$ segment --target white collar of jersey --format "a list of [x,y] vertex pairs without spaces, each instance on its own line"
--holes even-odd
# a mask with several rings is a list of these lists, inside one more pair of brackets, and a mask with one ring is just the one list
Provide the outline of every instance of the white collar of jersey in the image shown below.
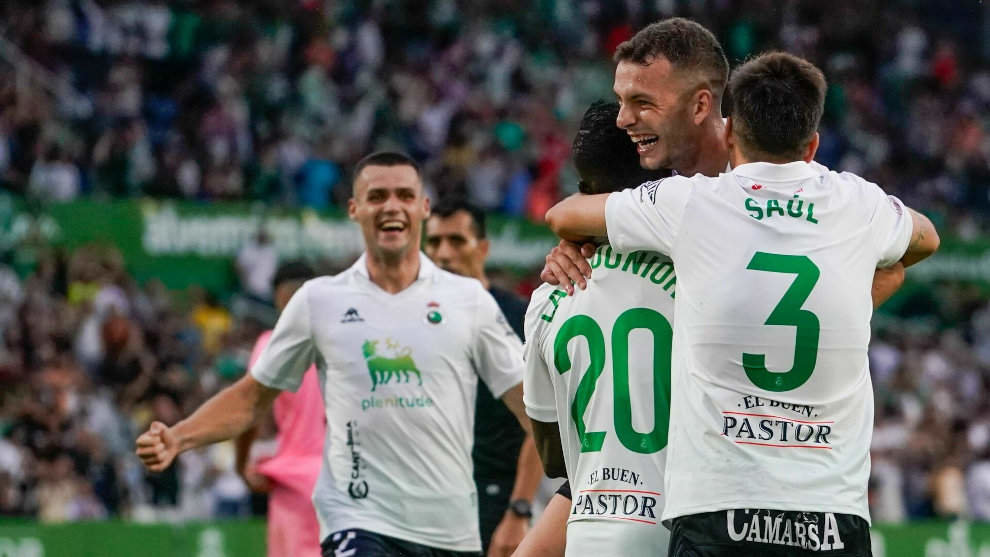
[[[732,169],[731,162],[727,162],[726,168],[724,172],[724,173],[728,173],[732,172]],[[671,169],[671,176],[679,176],[681,175],[678,171]]]
[[[435,265],[421,250],[419,253],[419,268],[418,275],[416,280],[427,279],[431,277],[436,269]],[[364,252],[350,269],[370,281],[370,277],[367,266],[367,252]]]
[[752,162],[739,165],[732,170],[733,174],[758,181],[773,182],[792,182],[815,177],[820,175],[811,165],[803,161],[795,161],[785,164],[777,164],[765,162]]

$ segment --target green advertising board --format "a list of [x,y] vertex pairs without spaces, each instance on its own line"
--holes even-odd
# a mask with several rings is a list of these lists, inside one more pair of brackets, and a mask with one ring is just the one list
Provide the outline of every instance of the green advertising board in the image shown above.
[[[45,525],[33,523],[0,523],[0,557],[265,557],[265,524],[260,521],[233,521],[174,525],[164,524],[140,524],[117,521],[106,521],[55,525]],[[924,522],[899,525],[876,525],[873,529],[873,557],[990,557],[990,524],[961,522]]]
[[[41,243],[74,247],[96,243],[114,245],[122,254],[130,272],[141,282],[155,276],[174,289],[196,284],[216,290],[226,290],[237,285],[232,262],[240,248],[262,225],[269,232],[282,259],[307,258],[343,265],[353,261],[363,248],[359,228],[342,213],[268,207],[261,204],[235,203],[204,203],[148,200],[84,200],[33,208],[18,198],[0,195],[0,252]],[[490,265],[526,270],[540,267],[547,252],[557,241],[545,226],[525,220],[492,215],[489,219]],[[909,282],[926,283],[944,279],[970,281],[990,287],[990,238],[961,239],[943,236],[942,248],[934,256],[910,269],[907,275]]]
[[[75,247],[90,244],[114,245],[121,253],[130,271],[140,282],[156,276],[172,289],[196,284],[216,290],[224,290],[236,284],[232,261],[241,247],[262,227],[270,234],[282,260],[301,258],[326,261],[342,265],[352,262],[363,251],[359,228],[340,212],[319,213],[311,210],[293,210],[241,203],[164,202],[152,200],[86,200],[31,208],[17,198],[0,196],[0,252],[38,243]],[[491,246],[489,263],[494,266],[527,269],[540,263],[556,241],[546,228],[524,220],[492,216],[488,224]]]

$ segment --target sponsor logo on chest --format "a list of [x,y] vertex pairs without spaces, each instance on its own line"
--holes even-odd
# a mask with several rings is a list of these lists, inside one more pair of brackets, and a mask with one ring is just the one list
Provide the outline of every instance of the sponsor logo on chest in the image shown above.
[[[403,346],[389,337],[384,342],[377,340],[365,340],[362,346],[362,352],[368,371],[372,394],[381,388],[393,386],[423,387],[423,374],[414,360],[412,347]],[[385,409],[404,409],[433,408],[435,404],[432,398],[422,393],[409,393],[407,389],[402,395],[370,396],[361,400],[362,411]]]

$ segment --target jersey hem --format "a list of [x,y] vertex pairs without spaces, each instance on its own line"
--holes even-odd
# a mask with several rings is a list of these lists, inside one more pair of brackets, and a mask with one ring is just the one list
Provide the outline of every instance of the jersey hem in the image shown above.
[[546,423],[558,423],[556,408],[546,410],[536,409],[526,406],[526,413],[529,418]]

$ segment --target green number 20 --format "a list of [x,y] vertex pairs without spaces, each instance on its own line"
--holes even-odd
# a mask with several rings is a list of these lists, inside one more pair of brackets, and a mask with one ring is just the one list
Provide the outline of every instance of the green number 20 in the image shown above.
[[819,318],[810,311],[801,309],[820,277],[820,269],[806,256],[786,255],[756,252],[746,269],[798,275],[766,320],[765,325],[786,325],[796,327],[796,339],[793,364],[788,372],[772,372],[767,369],[765,354],[742,353],[743,366],[749,379],[757,386],[767,391],[780,392],[796,389],[805,383],[814,371],[817,361],[820,331]]
[[[611,343],[613,355],[613,419],[618,440],[629,450],[645,454],[654,453],[666,447],[670,407],[670,370],[672,331],[670,324],[660,313],[648,308],[632,308],[618,316],[612,328]],[[587,315],[577,315],[570,318],[563,324],[554,341],[554,364],[560,374],[566,373],[573,367],[567,348],[570,341],[582,336],[587,340],[590,359],[589,366],[580,380],[576,394],[571,406],[571,415],[577,430],[582,452],[595,452],[601,450],[606,435],[604,431],[587,431],[584,416],[605,365],[606,353],[604,334],[596,321]],[[654,426],[652,432],[642,433],[635,430],[632,423],[629,378],[629,335],[635,329],[646,329],[652,333],[653,363]]]

